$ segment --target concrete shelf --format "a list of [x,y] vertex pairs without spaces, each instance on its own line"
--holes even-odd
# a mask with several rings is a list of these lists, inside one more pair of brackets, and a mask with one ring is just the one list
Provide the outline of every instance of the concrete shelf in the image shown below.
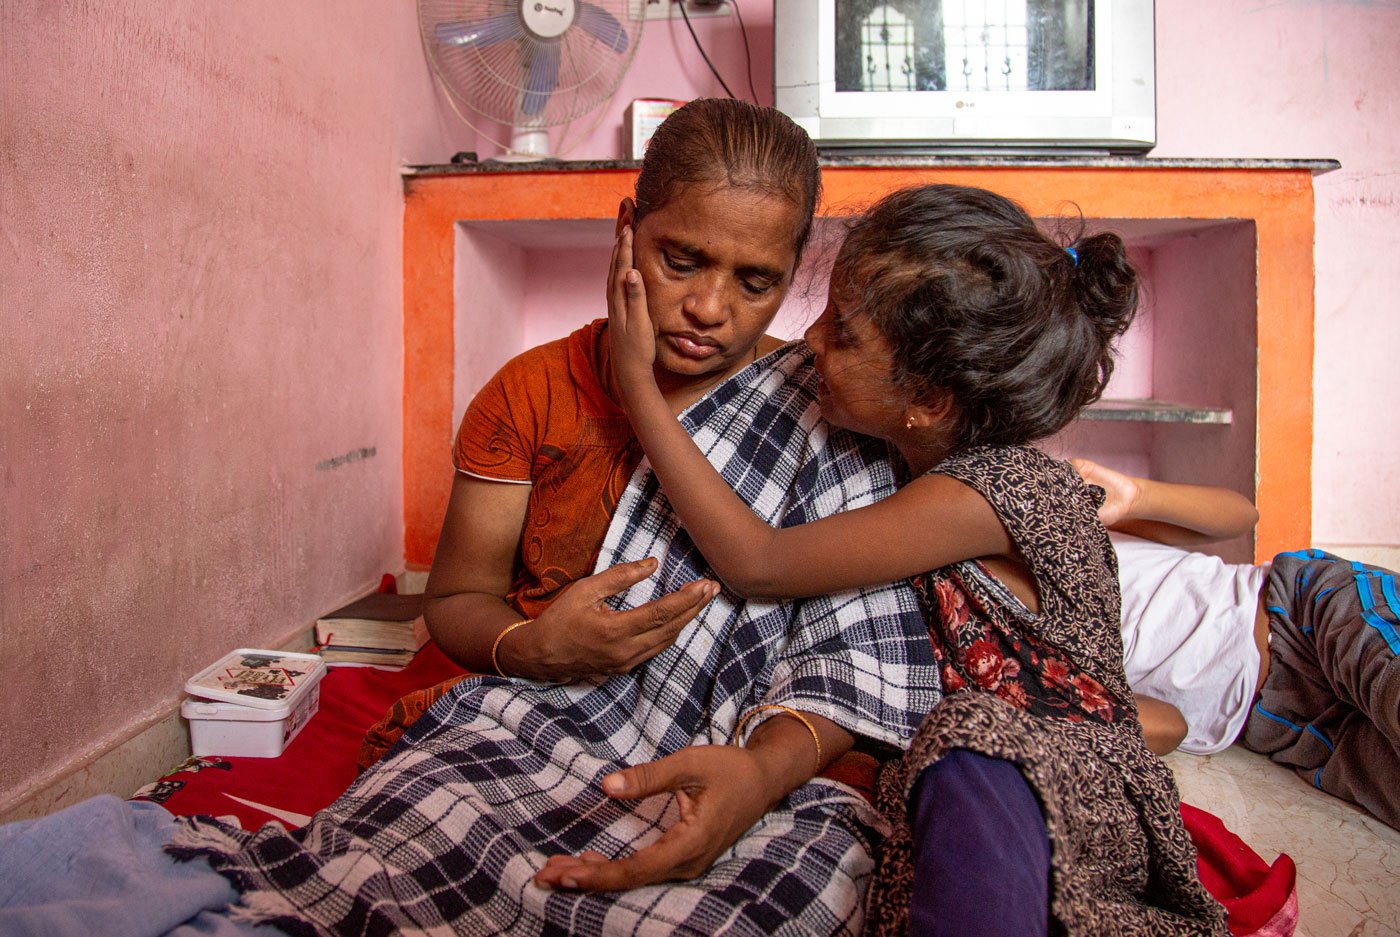
[[1083,411],[1080,416],[1081,420],[1225,425],[1233,422],[1233,414],[1230,408],[1202,407],[1151,399],[1101,399]]

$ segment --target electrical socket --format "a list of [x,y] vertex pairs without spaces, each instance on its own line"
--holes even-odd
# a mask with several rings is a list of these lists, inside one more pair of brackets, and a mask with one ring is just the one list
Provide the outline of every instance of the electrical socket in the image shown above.
[[[629,0],[629,17],[634,20],[642,19],[651,20],[683,18],[680,8],[682,0]],[[730,4],[724,0],[701,2],[694,0],[683,0],[687,3],[685,12],[692,18],[730,16]]]

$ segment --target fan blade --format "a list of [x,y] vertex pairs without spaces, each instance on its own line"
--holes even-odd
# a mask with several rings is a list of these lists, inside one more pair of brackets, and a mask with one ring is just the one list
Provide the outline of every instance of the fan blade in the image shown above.
[[543,110],[558,80],[561,52],[559,43],[541,43],[534,48],[525,85],[525,92],[522,102],[522,112],[529,116],[534,116]]
[[628,36],[617,19],[607,10],[592,3],[582,2],[579,9],[577,21],[580,27],[600,42],[620,54],[628,49]]
[[435,26],[435,38],[440,45],[479,48],[484,48],[519,36],[519,21],[517,15],[512,12],[497,15],[485,20],[472,22],[442,23]]

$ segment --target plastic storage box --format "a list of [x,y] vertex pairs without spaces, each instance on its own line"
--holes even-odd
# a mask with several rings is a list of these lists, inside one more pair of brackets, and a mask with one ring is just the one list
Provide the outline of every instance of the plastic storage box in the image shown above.
[[185,691],[194,698],[183,701],[180,714],[189,722],[192,752],[195,756],[216,755],[251,757],[277,757],[319,709],[320,683],[327,670],[319,655],[257,649],[239,648],[185,682]]

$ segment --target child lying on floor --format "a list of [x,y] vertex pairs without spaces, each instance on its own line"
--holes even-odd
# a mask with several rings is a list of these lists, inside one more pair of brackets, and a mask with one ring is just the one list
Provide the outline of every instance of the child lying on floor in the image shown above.
[[[1269,565],[1227,564],[1212,556],[1180,549],[1244,534],[1252,529],[1258,514],[1246,498],[1221,488],[1165,483],[1124,475],[1087,460],[1073,460],[1082,477],[1108,492],[1099,516],[1110,530],[1119,557],[1126,675],[1137,694],[1175,706],[1185,719],[1183,750],[1201,755],[1221,750],[1237,738],[1246,747],[1292,767],[1313,786],[1359,805],[1393,828],[1400,829],[1400,643],[1400,606],[1395,573],[1310,549],[1279,554]],[[1142,705],[1141,714],[1147,736],[1170,734],[1170,709]]]

